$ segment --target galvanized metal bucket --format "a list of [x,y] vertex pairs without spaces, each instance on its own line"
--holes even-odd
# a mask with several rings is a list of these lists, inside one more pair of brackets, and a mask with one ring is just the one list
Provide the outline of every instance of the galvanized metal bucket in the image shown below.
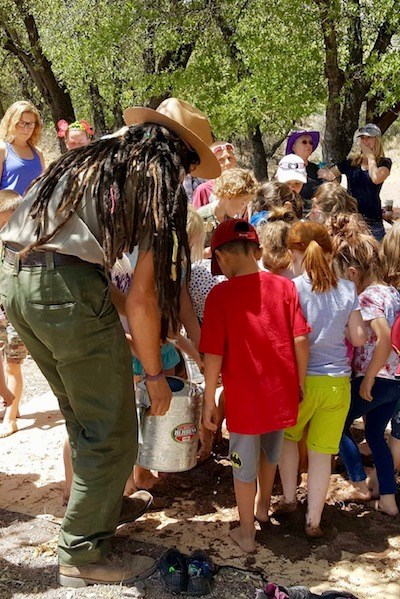
[[164,416],[150,416],[148,409],[150,402],[144,382],[137,384],[137,396],[139,427],[139,440],[137,464],[145,468],[162,472],[180,472],[189,470],[197,464],[197,455],[202,405],[202,391],[199,386],[178,377],[167,376],[167,380],[172,392],[172,398],[169,410]]

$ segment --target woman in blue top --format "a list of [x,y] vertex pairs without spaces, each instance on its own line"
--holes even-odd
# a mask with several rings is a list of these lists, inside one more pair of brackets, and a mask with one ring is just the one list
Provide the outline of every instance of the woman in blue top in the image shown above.
[[382,144],[382,134],[380,129],[377,125],[370,123],[358,129],[356,137],[360,140],[360,152],[346,159],[331,169],[323,168],[318,171],[318,176],[328,181],[340,180],[341,173],[347,176],[348,192],[358,200],[358,210],[367,222],[373,236],[379,241],[383,239],[385,232],[382,219],[382,212],[380,194],[383,183],[389,175],[392,164],[391,159],[385,157]]
[[44,161],[42,152],[36,147],[42,131],[42,122],[39,112],[31,102],[25,101],[17,101],[9,107],[0,123],[0,190],[5,189],[14,190],[22,196],[31,183],[44,171]]

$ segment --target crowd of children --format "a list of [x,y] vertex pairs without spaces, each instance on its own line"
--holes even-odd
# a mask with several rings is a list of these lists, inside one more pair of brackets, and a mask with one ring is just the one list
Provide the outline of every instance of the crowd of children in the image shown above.
[[[200,349],[204,353],[205,391],[203,421],[208,430],[216,431],[222,416],[214,400],[221,372],[224,391],[226,424],[230,439],[230,453],[240,525],[230,533],[233,539],[246,553],[256,550],[254,520],[268,521],[272,488],[277,463],[284,495],[274,508],[277,512],[290,512],[297,508],[296,494],[302,441],[307,446],[308,470],[307,483],[308,495],[305,532],[310,538],[324,535],[321,519],[330,480],[332,455],[340,453],[350,481],[344,497],[349,500],[376,500],[376,508],[389,515],[397,515],[395,471],[400,465],[400,381],[394,376],[400,359],[392,348],[391,329],[400,312],[400,226],[394,225],[381,247],[371,234],[368,225],[357,211],[357,202],[344,188],[334,183],[326,183],[317,189],[310,211],[300,218],[298,189],[291,191],[283,182],[273,181],[260,186],[238,219],[227,213],[220,218],[205,255],[211,254],[208,269],[201,261],[201,267],[208,275],[202,294],[205,301]],[[376,469],[366,476],[359,447],[351,435],[353,420],[364,416],[366,437]],[[245,176],[236,168],[230,171],[230,180]],[[197,304],[202,291],[196,284],[193,296]],[[388,443],[384,433],[390,421],[392,431]],[[221,188],[228,173],[223,173],[218,181]],[[215,277],[221,274],[227,277],[223,283]],[[200,268],[193,264],[194,274]]]

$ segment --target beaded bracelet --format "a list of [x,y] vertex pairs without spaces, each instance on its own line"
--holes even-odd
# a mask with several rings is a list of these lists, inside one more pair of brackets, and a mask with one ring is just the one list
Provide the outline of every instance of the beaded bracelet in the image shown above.
[[150,373],[145,373],[145,380],[150,382],[154,382],[160,379],[164,376],[164,371],[162,368],[157,374],[153,375],[149,374]]

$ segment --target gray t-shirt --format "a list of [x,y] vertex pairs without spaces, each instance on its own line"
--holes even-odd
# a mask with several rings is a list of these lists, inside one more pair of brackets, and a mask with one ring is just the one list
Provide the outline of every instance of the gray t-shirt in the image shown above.
[[347,349],[345,341],[345,331],[351,312],[360,309],[357,293],[354,283],[343,279],[339,279],[337,287],[325,292],[312,292],[312,282],[305,273],[293,280],[298,291],[301,307],[306,318],[312,329],[310,336],[310,353],[307,374],[312,375],[349,376],[351,372],[350,360],[347,355]]
[[[103,265],[104,261],[104,254],[97,213],[96,203],[91,194],[91,188],[88,187],[77,212],[66,222],[52,239],[38,247],[39,250],[52,251],[62,254],[73,255],[87,262]],[[36,240],[35,231],[37,224],[31,217],[29,213],[43,183],[41,178],[27,193],[22,203],[16,210],[6,225],[1,229],[0,240],[14,248],[25,247]],[[48,234],[54,231],[57,226],[65,218],[56,210],[67,182],[66,174],[58,181],[48,204],[44,229],[44,234]],[[139,244],[139,251],[147,251],[151,246],[148,234]],[[128,198],[131,191],[131,182],[127,180],[125,188],[125,192]]]

